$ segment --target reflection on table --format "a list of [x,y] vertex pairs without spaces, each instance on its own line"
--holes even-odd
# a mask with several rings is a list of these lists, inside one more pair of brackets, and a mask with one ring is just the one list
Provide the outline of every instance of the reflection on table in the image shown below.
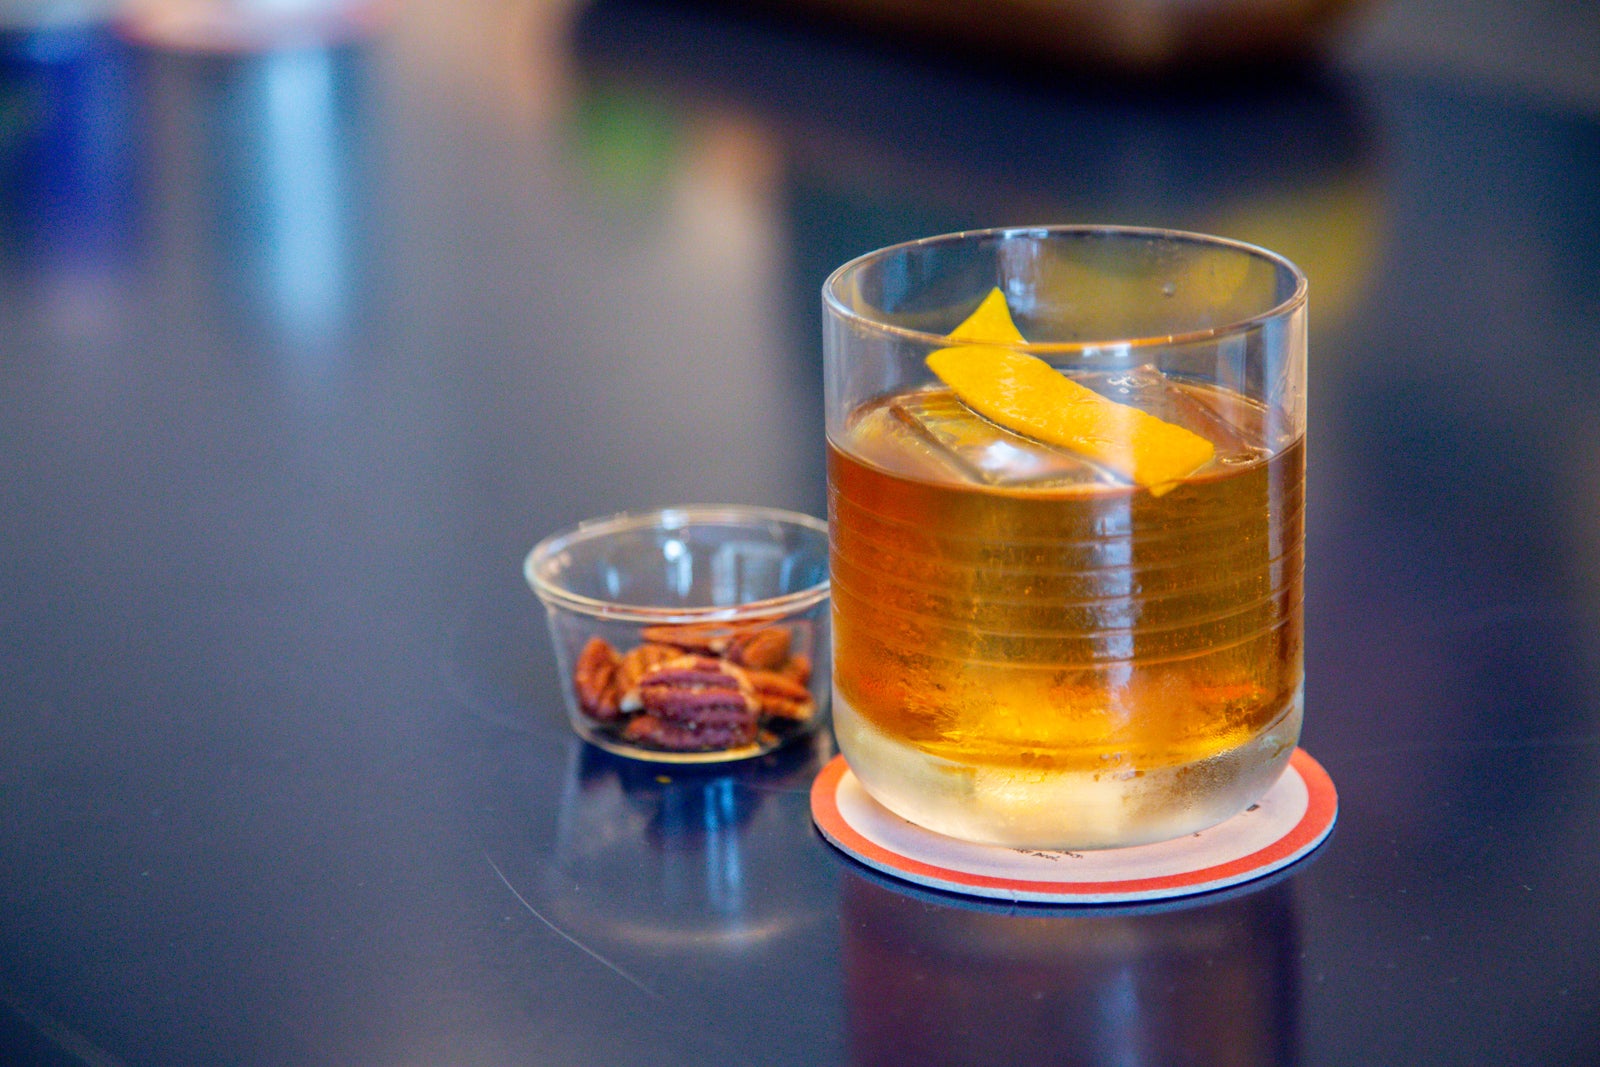
[[1299,972],[1298,921],[1291,883],[1281,875],[1216,895],[1143,907],[1063,908],[994,905],[918,890],[855,867],[842,886],[845,978],[850,1045],[854,1064],[1203,1063],[1233,1067],[1278,1067],[1295,1062]]
[[574,741],[558,819],[555,852],[548,874],[551,920],[588,941],[621,951],[655,953],[668,949],[737,953],[765,940],[780,937],[822,916],[821,902],[771,889],[786,884],[782,872],[793,860],[784,851],[761,847],[750,825],[761,818],[769,792],[805,790],[818,752],[832,743],[825,737],[805,740],[740,764],[697,768],[635,761]]

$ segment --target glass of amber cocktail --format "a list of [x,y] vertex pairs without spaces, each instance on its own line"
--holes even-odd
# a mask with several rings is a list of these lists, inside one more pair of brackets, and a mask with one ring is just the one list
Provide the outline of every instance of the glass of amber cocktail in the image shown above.
[[1181,836],[1238,814],[1272,786],[1296,746],[1301,725],[1306,279],[1289,261],[1248,244],[1186,233],[1133,228],[1050,227],[964,232],[882,249],[840,267],[824,286],[835,731],[850,768],[874,799],[915,824],[960,839],[1036,849],[1125,847]]

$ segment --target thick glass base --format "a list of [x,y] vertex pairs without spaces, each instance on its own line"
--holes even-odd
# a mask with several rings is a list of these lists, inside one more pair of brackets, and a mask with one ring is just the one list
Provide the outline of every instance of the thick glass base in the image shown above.
[[1050,772],[955,763],[886,736],[860,716],[835,689],[832,715],[839,747],[862,786],[884,807],[919,826],[959,839],[1024,849],[1088,849],[1129,847],[1178,837],[1223,822],[1259,799],[1278,778],[1297,745],[1302,721],[1302,699],[1299,692],[1273,723],[1246,743],[1199,761],[1148,769],[1134,776],[1071,771]]

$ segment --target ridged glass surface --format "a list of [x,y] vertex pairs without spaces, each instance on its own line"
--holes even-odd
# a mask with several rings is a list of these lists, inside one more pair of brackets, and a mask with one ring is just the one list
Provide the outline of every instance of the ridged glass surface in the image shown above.
[[[878,400],[855,413],[845,439],[830,446],[830,514],[833,526],[832,572],[841,741],[863,781],[894,790],[935,763],[950,768],[948,789],[974,804],[975,774],[1006,795],[1034,783],[1072,781],[1094,793],[1147,791],[1151,774],[1171,779],[1163,805],[1198,803],[1205,793],[1231,789],[1229,774],[1197,773],[1187,785],[1172,776],[1226,757],[1299,717],[1304,441],[1270,452],[1261,407],[1216,387],[1179,384],[1144,371],[1137,384],[1142,406],[1207,436],[1218,448],[1215,461],[1165,493],[1132,486],[1075,457],[997,430],[936,390]],[[1089,383],[1115,396],[1127,376]],[[1013,477],[987,457],[1014,456]],[[875,774],[873,752],[896,765]]]

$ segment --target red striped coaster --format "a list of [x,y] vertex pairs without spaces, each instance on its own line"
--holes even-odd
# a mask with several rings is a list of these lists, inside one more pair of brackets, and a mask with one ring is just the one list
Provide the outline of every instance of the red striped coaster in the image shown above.
[[1337,793],[1327,772],[1303,750],[1297,749],[1277,783],[1253,807],[1214,827],[1170,841],[1128,848],[1076,852],[1024,850],[965,842],[926,830],[886,810],[867,793],[839,755],[818,774],[811,791],[812,818],[832,845],[874,869],[928,887],[987,898],[1048,903],[1112,903],[1154,900],[1208,892],[1255,879],[1286,867],[1313,851],[1330,834],[1337,815]]

